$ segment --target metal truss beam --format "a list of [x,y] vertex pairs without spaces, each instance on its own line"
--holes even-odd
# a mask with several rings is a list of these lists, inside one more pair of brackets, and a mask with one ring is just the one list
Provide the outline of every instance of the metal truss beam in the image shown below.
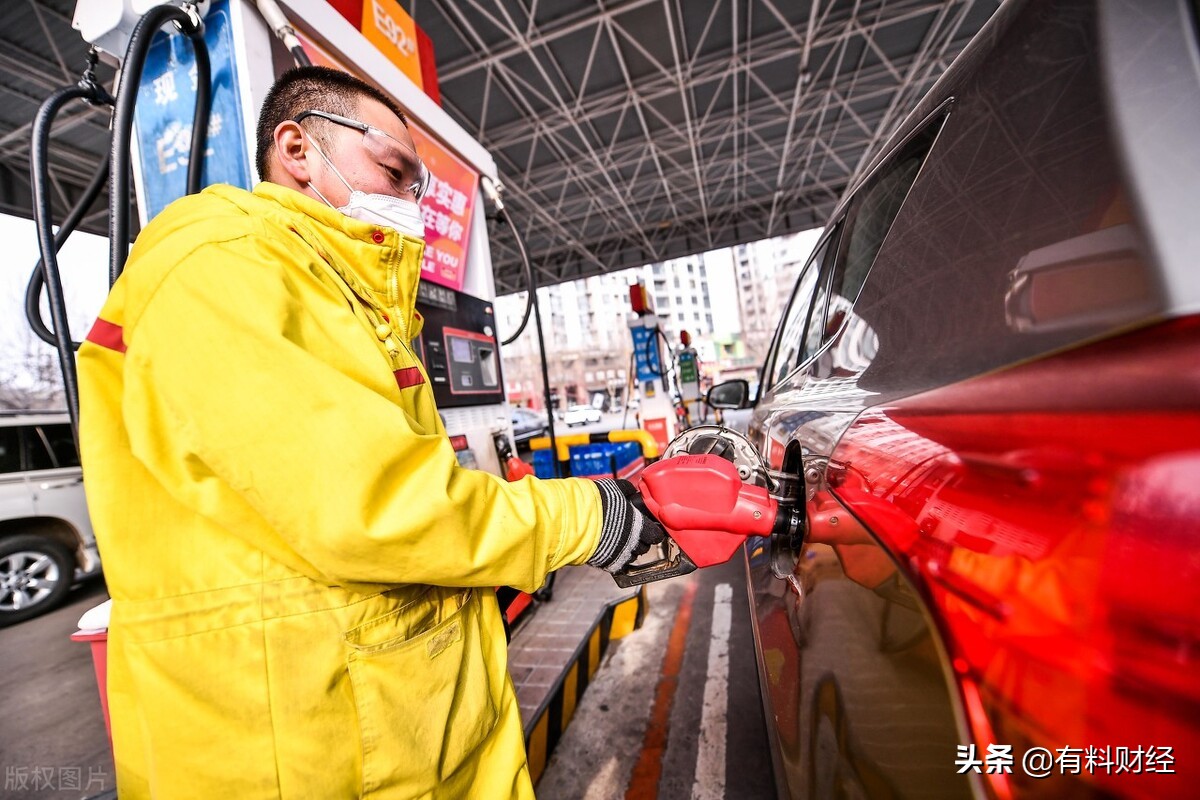
[[[961,28],[971,9],[996,0],[812,0],[794,5],[773,0],[720,0],[700,8],[680,0],[629,0],[571,9],[557,19],[538,23],[538,0],[428,0],[420,9],[433,7],[471,53],[451,60],[440,73],[447,109],[493,152],[509,191],[509,212],[526,218],[527,240],[541,282],[566,280],[792,231],[821,222],[895,125],[973,32]],[[502,231],[494,239],[498,290],[520,289],[517,253]],[[579,51],[567,66],[562,46],[568,39]],[[896,48],[895,41],[908,36],[912,49]]]

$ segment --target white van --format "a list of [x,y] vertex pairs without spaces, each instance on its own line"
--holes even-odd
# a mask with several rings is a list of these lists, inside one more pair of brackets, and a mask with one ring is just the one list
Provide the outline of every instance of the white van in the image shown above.
[[86,505],[79,459],[67,415],[58,413],[28,413],[8,414],[0,411],[0,628],[50,611],[66,598],[75,580],[100,571],[100,561]]

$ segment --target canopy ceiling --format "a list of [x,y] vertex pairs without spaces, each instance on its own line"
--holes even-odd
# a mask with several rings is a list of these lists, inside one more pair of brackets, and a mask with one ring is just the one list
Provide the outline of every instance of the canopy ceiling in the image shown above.
[[[434,41],[444,107],[493,153],[505,183],[511,216],[522,229],[540,284],[555,283],[809,228],[822,223],[856,173],[996,8],[997,0],[715,0],[405,0],[404,5]],[[70,24],[75,0],[10,0],[0,43],[0,211],[29,216],[28,166],[30,125],[37,106],[51,91],[76,79],[87,49]],[[69,107],[54,129],[51,162],[55,215],[60,219],[108,150],[107,113],[80,105]],[[524,288],[516,247],[506,230],[496,230],[493,245],[497,290],[502,293]],[[85,226],[103,233],[105,209],[98,205]],[[99,77],[110,84],[113,70],[101,66]]]

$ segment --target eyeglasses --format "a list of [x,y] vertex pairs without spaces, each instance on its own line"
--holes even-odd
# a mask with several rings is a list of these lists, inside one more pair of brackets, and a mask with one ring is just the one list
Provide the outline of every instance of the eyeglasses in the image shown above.
[[347,127],[362,131],[364,147],[383,167],[397,195],[413,194],[416,200],[420,201],[428,191],[430,183],[430,173],[414,150],[380,129],[357,120],[319,110],[306,110],[293,117],[292,121],[299,123],[310,117],[317,117]]

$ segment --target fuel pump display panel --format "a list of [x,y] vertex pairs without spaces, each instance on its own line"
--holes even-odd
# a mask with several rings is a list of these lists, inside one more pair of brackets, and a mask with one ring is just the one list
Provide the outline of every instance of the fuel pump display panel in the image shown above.
[[499,389],[499,373],[496,343],[494,337],[459,329],[446,327],[443,331],[446,349],[449,353],[449,390],[454,395],[476,395],[492,393]]
[[479,298],[422,280],[418,290],[417,310],[425,318],[424,327],[416,342],[416,348],[428,373],[439,407],[456,407],[505,402],[500,364],[499,349],[495,336],[495,318],[492,304]]

